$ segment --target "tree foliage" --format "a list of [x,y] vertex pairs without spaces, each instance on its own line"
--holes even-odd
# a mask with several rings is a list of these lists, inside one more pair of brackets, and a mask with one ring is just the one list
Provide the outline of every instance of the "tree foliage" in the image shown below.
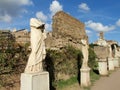
[[18,45],[17,47],[13,45],[11,49],[9,48],[5,49],[2,51],[0,51],[0,68],[1,66],[0,70],[0,74],[7,72],[10,72],[8,73],[15,71],[15,69],[18,73],[18,69],[17,69],[19,65],[19,64],[24,63],[25,64],[28,58],[27,53],[28,55],[28,51],[26,51],[25,47],[22,47]]
[[28,49],[28,45],[24,46],[22,46],[16,43],[14,39],[15,38],[9,38],[3,37],[1,38],[0,39],[0,86],[1,86],[5,87],[9,85],[9,84],[13,86],[13,82],[15,82],[15,80],[12,80],[10,79],[12,75],[17,74],[19,75],[20,74],[23,72],[26,65],[26,63],[28,59],[28,53],[29,55]]
[[97,61],[96,60],[97,56],[94,51],[94,49],[93,49],[95,45],[93,44],[90,45],[88,51],[89,49],[89,59],[88,64],[91,69],[93,69],[97,67],[98,67]]
[[54,84],[55,87],[59,81],[64,80],[71,79],[69,78],[76,76],[77,78],[78,74],[78,71],[79,73],[82,62],[82,52],[79,50],[78,50],[71,46],[68,46],[64,47],[61,51],[55,50],[47,50],[47,54],[45,62],[46,67],[45,67],[48,72],[49,72],[50,76],[51,83],[55,83]]

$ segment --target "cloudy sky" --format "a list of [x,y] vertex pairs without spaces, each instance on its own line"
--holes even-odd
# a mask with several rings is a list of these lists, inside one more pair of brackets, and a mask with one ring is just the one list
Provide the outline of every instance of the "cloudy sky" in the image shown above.
[[29,29],[29,22],[30,18],[34,17],[39,19],[46,23],[46,30],[49,31],[51,30],[52,17],[57,11],[61,11],[62,10],[68,13],[72,16],[76,18],[82,22],[85,23],[86,27],[86,33],[87,33],[89,37],[89,41],[92,42],[96,41],[98,38],[98,32],[101,31],[105,32],[105,39],[110,40],[115,40],[119,42],[120,42],[120,1],[118,0],[68,0],[70,1],[66,0],[0,0],[0,29],[12,29],[16,28],[17,30],[25,28]]

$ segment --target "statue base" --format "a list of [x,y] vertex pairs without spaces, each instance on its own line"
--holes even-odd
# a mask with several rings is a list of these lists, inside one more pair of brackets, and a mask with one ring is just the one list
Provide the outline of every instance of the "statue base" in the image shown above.
[[114,67],[118,68],[119,66],[119,59],[118,58],[114,58],[113,62],[114,60]]
[[104,76],[108,75],[107,64],[107,63],[106,59],[102,59],[98,61],[99,73],[99,74]]
[[20,90],[49,90],[49,73],[44,71],[45,72],[36,73],[32,74],[26,73],[22,73],[21,76],[21,86]]
[[113,71],[114,69],[114,62],[112,58],[108,58],[108,67],[110,71]]
[[81,86],[83,87],[87,87],[91,85],[90,78],[90,68],[88,67],[84,68],[82,68],[80,69],[81,73],[81,78],[80,76],[81,82]]

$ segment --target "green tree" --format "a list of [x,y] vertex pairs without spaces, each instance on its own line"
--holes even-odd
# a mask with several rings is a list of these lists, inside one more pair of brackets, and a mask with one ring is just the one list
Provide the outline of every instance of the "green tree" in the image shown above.
[[89,67],[93,69],[99,66],[98,65],[98,64],[96,60],[97,57],[95,53],[93,47],[94,47],[93,44],[91,49],[91,45],[88,50],[89,50],[89,58],[88,56],[89,60],[88,63]]

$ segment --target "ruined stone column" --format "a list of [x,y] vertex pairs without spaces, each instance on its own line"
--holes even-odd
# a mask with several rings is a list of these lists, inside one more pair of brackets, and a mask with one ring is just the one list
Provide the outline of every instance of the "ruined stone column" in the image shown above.
[[104,76],[108,75],[107,64],[107,59],[99,59],[98,64],[99,68],[98,71],[99,69],[99,74],[103,76]]
[[111,71],[115,70],[114,69],[114,63],[113,58],[108,58],[108,69]]
[[110,70],[114,70],[114,63],[112,54],[112,50],[111,45],[108,45],[109,50],[108,63],[108,69]]
[[119,58],[120,54],[117,49],[116,45],[114,45],[114,49],[115,53],[114,58],[114,65],[116,68],[119,67]]
[[107,60],[108,61],[107,59],[109,54],[108,51],[108,47],[106,46],[96,46],[95,45],[94,50],[98,58],[98,66],[99,74],[102,75],[108,75],[108,72],[107,67],[108,69],[107,62],[108,64]]
[[82,48],[83,60],[82,66],[80,70],[81,72],[81,85],[82,87],[86,87],[90,86],[91,82],[90,81],[90,68],[88,66],[88,48],[87,41],[85,40],[81,40],[82,44]]
[[114,64],[115,68],[118,68],[119,66],[119,58],[115,57],[114,60]]

